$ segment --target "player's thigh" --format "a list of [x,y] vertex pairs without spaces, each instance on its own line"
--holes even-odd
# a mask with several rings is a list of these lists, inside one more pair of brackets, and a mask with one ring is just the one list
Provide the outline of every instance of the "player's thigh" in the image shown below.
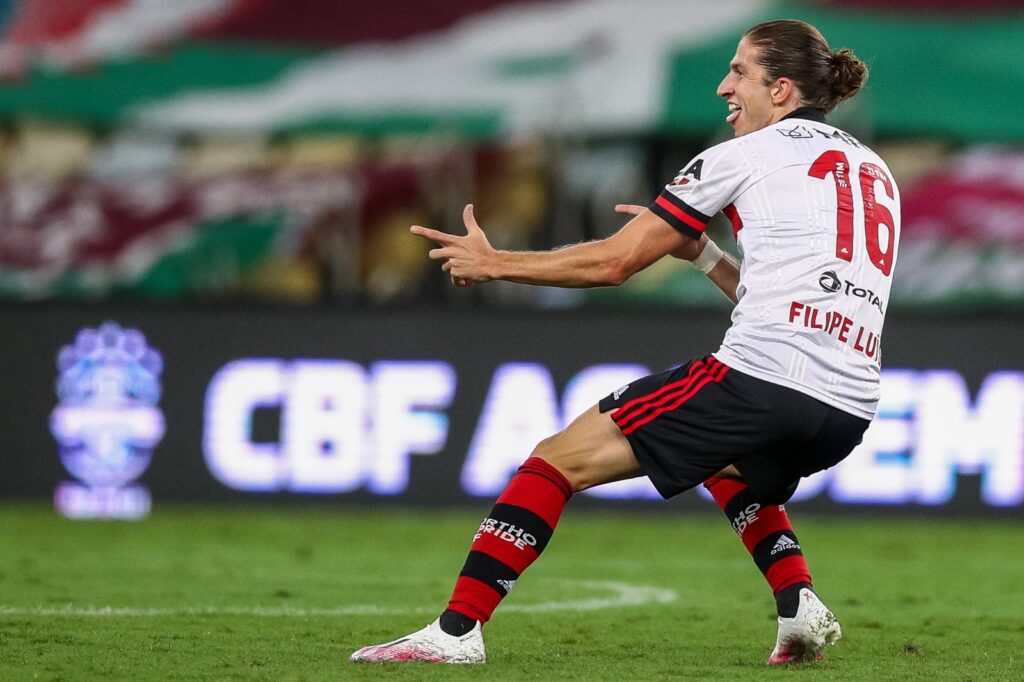
[[601,413],[596,404],[581,415],[562,431],[540,442],[534,450],[533,455],[544,459],[561,471],[577,492],[604,483],[641,476],[642,471],[629,443],[607,413]]

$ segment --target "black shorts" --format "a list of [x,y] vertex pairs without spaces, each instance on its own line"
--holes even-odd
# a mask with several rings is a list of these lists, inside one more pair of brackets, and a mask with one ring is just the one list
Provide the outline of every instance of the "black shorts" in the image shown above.
[[599,401],[600,412],[609,412],[628,440],[642,468],[662,496],[668,498],[694,487],[729,465],[734,465],[762,504],[781,504],[790,498],[800,478],[836,465],[859,443],[870,421],[850,414],[800,392],[753,377],[730,368],[711,355],[661,373],[640,378]]

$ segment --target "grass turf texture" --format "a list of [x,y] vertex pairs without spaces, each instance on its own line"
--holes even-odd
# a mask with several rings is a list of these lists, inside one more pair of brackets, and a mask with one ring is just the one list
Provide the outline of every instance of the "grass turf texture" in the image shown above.
[[[1024,600],[1021,589],[1020,523],[917,521],[794,517],[821,595],[842,620],[845,636],[823,662],[795,669],[768,669],[763,665],[775,637],[774,609],[768,588],[723,518],[709,514],[614,514],[568,509],[545,555],[526,575],[506,602],[521,610],[499,611],[486,629],[489,663],[482,667],[350,664],[346,657],[357,647],[403,635],[431,620],[447,598],[485,505],[476,513],[159,507],[151,519],[136,524],[65,521],[43,506],[0,506],[0,679],[269,680],[382,679],[705,679],[709,680],[784,679],[901,680],[1024,680]],[[672,590],[676,601],[587,611],[528,611],[530,603],[609,597],[607,588],[581,585],[587,581],[618,582]],[[104,606],[130,610],[102,612]]]

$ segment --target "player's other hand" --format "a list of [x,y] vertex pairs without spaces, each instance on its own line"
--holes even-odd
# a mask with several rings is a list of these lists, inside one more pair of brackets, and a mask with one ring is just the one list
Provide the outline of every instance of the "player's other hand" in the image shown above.
[[709,239],[705,234],[702,234],[699,240],[696,240],[687,238],[683,245],[669,253],[674,257],[683,260],[691,261],[695,260],[703,251]]
[[[673,257],[684,260],[691,261],[697,258],[703,250],[708,241],[708,237],[703,234],[699,240],[686,239],[684,244],[671,252],[670,253]],[[636,216],[648,209],[646,206],[627,204],[618,204],[614,206],[616,212],[622,214]]]
[[628,204],[616,204],[614,208],[615,212],[622,214],[637,216],[647,208],[645,206]]
[[439,247],[428,252],[430,258],[441,262],[442,270],[449,274],[454,285],[464,287],[494,279],[494,267],[498,252],[490,244],[486,236],[475,220],[472,203],[464,208],[463,219],[468,234],[462,236],[449,234],[414,224],[410,229],[412,233],[435,242]]

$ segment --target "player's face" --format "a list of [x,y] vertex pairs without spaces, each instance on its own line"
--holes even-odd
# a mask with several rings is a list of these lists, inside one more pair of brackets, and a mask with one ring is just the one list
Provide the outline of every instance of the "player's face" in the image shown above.
[[778,112],[772,101],[773,82],[769,81],[766,71],[758,62],[758,48],[750,44],[744,37],[738,45],[736,53],[730,63],[729,72],[717,88],[717,95],[727,101],[730,112],[726,120],[733,128],[736,137],[761,129],[775,122],[774,118]]

